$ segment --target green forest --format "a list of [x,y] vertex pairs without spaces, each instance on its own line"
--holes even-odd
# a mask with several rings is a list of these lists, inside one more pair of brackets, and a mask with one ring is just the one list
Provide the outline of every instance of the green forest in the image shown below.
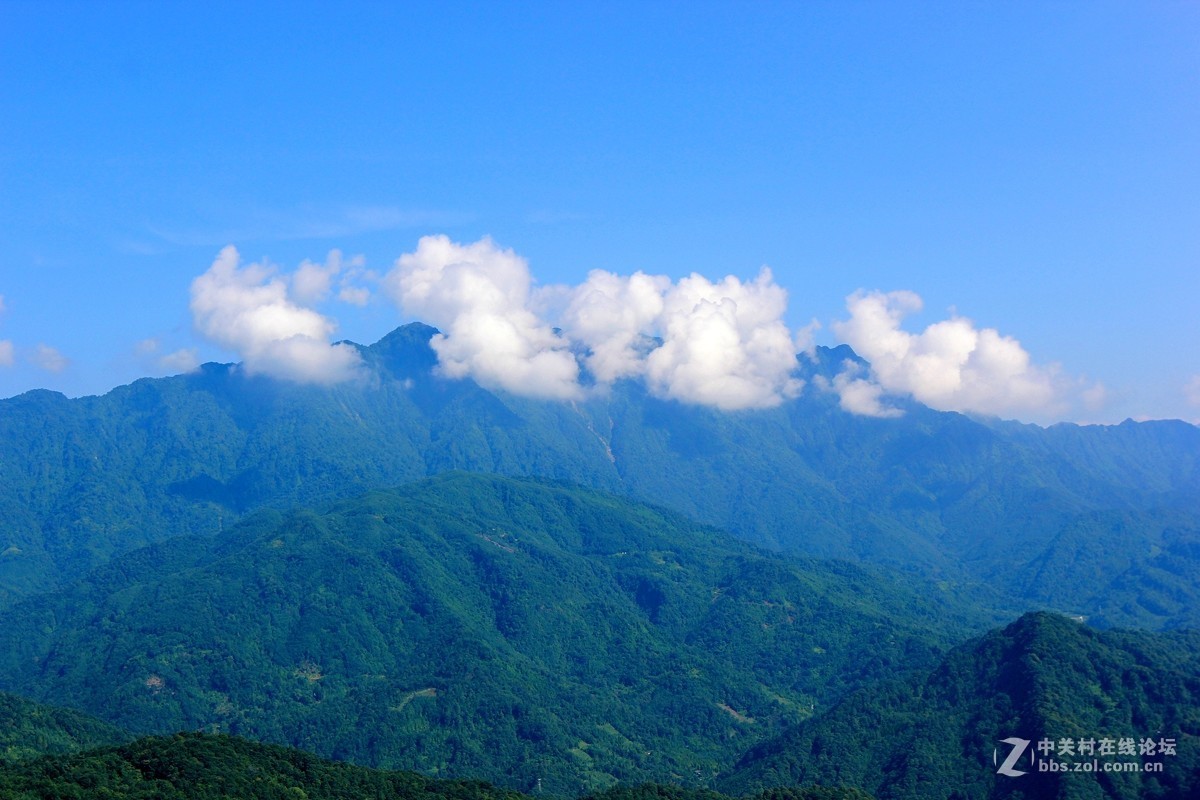
[[[320,759],[297,750],[261,744],[223,735],[196,733],[138,739],[128,745],[91,750],[72,756],[50,756],[17,764],[0,766],[0,795],[11,800],[104,798],[108,800],[383,800],[521,800],[528,796],[478,781],[428,779],[410,772],[376,770]],[[587,800],[728,800],[717,792],[647,784],[610,790],[591,796]],[[812,787],[761,793],[752,800],[869,800],[869,795],[852,788]]]
[[[634,384],[573,404],[525,400],[434,375],[428,328],[413,324],[361,350],[372,380],[333,387],[295,386],[213,363],[190,375],[147,380],[78,401],[35,391],[0,404],[0,797],[402,797],[428,795],[678,800],[868,798],[1184,800],[1200,793],[1200,434],[1181,422],[1039,428],[912,407],[895,420],[849,416],[819,392],[769,411],[725,413],[654,399]],[[802,368],[815,379],[854,354],[820,349]]]

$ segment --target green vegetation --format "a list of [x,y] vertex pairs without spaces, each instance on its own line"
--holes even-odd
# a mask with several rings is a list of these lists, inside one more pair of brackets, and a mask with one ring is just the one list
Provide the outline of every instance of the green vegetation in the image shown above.
[[10,762],[45,754],[63,754],[125,741],[131,737],[120,729],[69,709],[49,707],[0,691],[0,762]]
[[[751,750],[719,786],[738,794],[766,786],[840,782],[868,789],[881,799],[942,797],[975,798],[1191,798],[1200,793],[1200,631],[1161,633],[1122,631],[1099,632],[1057,615],[1029,614],[1009,626],[955,649],[927,676],[915,676],[855,692],[825,714]],[[1024,762],[1019,766],[1028,773],[1017,777],[998,776],[992,753],[1008,754],[1007,737],[1040,740],[1174,740],[1174,754],[1098,756],[1100,762],[1162,763],[1162,772],[1041,772]],[[1063,763],[1091,761],[1091,757],[1061,756]]]
[[[897,798],[1185,798],[1200,793],[1200,634],[1183,628],[1200,626],[1200,428],[1171,422],[1047,429],[936,412],[913,403],[900,420],[851,417],[819,391],[770,411],[726,413],[656,400],[632,382],[578,404],[527,401],[433,375],[428,326],[408,325],[361,352],[370,372],[365,381],[330,388],[284,384],[211,363],[194,375],[140,382],[76,401],[38,391],[0,402],[0,690],[0,716],[0,797],[517,797],[590,795],[597,800],[725,800],[715,789],[758,800]],[[992,759],[1002,738],[1087,738],[1170,737],[1178,744],[1156,773],[998,776]],[[843,347],[800,361],[810,380],[828,374],[853,353]],[[961,646],[963,640],[1031,608],[1086,617],[1087,626],[1041,612]]]
[[[172,536],[217,533],[254,509],[316,505],[456,469],[562,480],[663,505],[756,543],[812,556],[886,565],[963,586],[986,584],[1004,597],[1004,607],[1062,609],[1109,625],[1159,627],[1200,624],[1200,429],[1180,422],[1126,423],[1116,427],[1026,426],[938,412],[913,404],[902,419],[859,418],[838,410],[834,396],[813,392],[773,410],[727,413],[658,400],[630,382],[582,403],[538,402],[485,391],[470,381],[449,381],[432,375],[431,328],[414,323],[361,350],[371,372],[364,382],[329,388],[306,387],[246,376],[235,367],[209,364],[195,375],[137,382],[102,396],[69,400],[50,392],[32,392],[0,403],[0,603],[64,586],[117,555]],[[842,347],[799,360],[807,378],[829,373],[854,354]]]
[[[428,779],[410,772],[382,771],[320,759],[294,749],[256,743],[230,736],[193,733],[140,739],[124,746],[95,750],[67,757],[51,757],[0,766],[0,795],[8,800],[42,800],[49,798],[103,798],[107,800],[411,800],[523,800],[544,796],[538,789],[532,796],[499,789],[483,782]],[[732,800],[715,792],[667,786],[643,785],[609,790],[588,800]],[[807,787],[763,793],[751,800],[870,800],[869,796],[857,790]]]
[[804,563],[766,555],[674,514],[576,488],[490,476],[450,474],[346,502],[327,512],[260,513],[218,538],[178,539],[116,559],[74,590],[20,602],[0,636],[0,683],[31,697],[78,707],[140,734],[203,727],[298,746],[325,756],[440,775],[485,777],[514,788],[569,793],[643,780],[707,782],[737,754],[855,686],[901,670],[931,666],[963,627],[981,627],[985,618],[956,613],[960,601],[847,565]]
[[64,757],[48,757],[0,767],[0,795],[8,800],[41,800],[45,798],[102,798],[116,800],[367,800],[371,798],[413,800],[519,800],[523,796],[478,782],[430,780],[411,773],[380,771],[322,760],[302,751],[255,743],[233,737],[181,733],[175,736],[144,738],[125,745]]
[[210,728],[310,750],[324,756],[439,775],[484,777],[514,788],[569,794],[648,779],[702,785],[749,746],[807,717],[846,691],[897,671],[930,666],[967,629],[980,630],[991,618],[961,613],[961,598],[846,564],[795,561],[758,550],[668,512],[575,488],[500,477],[454,473],[342,503],[327,512],[259,513],[222,536],[178,539],[116,559],[73,589],[21,602],[0,634],[0,686],[43,701],[75,706],[137,733]]
[[[584,799],[587,800],[731,800],[727,796],[711,790],[697,789],[650,784],[631,787],[618,787]],[[859,789],[840,787],[806,786],[768,790],[746,798],[746,800],[872,800],[871,796]]]

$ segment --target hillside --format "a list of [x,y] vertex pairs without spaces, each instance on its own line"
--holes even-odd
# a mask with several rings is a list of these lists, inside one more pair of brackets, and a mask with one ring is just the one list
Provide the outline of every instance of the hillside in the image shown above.
[[[985,582],[1025,608],[1054,607],[1111,625],[1174,626],[1200,623],[1200,429],[1177,421],[1041,428],[937,412],[913,403],[899,419],[872,419],[841,412],[833,396],[812,391],[773,410],[729,413],[655,399],[630,382],[582,403],[534,401],[484,390],[469,380],[446,380],[434,374],[429,327],[413,323],[360,350],[369,372],[364,381],[325,389],[247,376],[235,366],[208,364],[195,374],[136,382],[102,396],[70,400],[50,392],[31,392],[0,403],[0,603],[66,585],[118,554],[180,534],[213,535],[255,509],[318,504],[456,469],[563,480],[660,504],[763,545],[808,555],[883,564],[955,583]],[[798,358],[798,375],[827,374],[854,354],[844,347]]]
[[73,753],[82,750],[126,741],[131,737],[120,729],[69,709],[46,706],[8,693],[0,692],[0,763],[16,761],[40,755]]
[[[376,770],[324,760],[297,750],[262,744],[227,736],[197,733],[145,738],[120,747],[99,749],[68,757],[53,757],[7,765],[0,763],[0,795],[11,800],[99,796],[113,800],[278,800],[295,797],[307,800],[515,800],[530,797],[479,782],[432,780],[412,773]],[[663,786],[645,785],[608,791],[589,800],[731,800],[714,792]],[[753,800],[871,800],[866,794],[850,789],[810,787],[764,793]]]
[[79,708],[137,733],[206,728],[299,747],[323,756],[441,776],[483,777],[513,788],[569,794],[650,779],[702,786],[749,747],[822,709],[841,694],[895,672],[930,666],[967,630],[980,630],[989,619],[952,591],[846,564],[809,562],[765,553],[669,512],[570,487],[494,476],[453,473],[337,504],[326,511],[260,512],[219,537],[180,538],[118,558],[68,591],[29,598],[12,609],[0,634],[0,687],[40,700]]
[[[862,788],[881,798],[1107,798],[1123,800],[1138,798],[1193,798],[1200,792],[1200,631],[1155,634],[1130,631],[1099,632],[1057,615],[1037,612],[953,650],[934,671],[856,692],[823,714],[776,739],[753,748],[719,785],[734,795],[763,787],[810,782],[837,782]],[[1012,749],[1001,741],[1014,736],[1031,742],[1014,769],[1024,775],[998,775],[997,770]],[[1101,765],[1098,772],[1042,772],[1037,761],[1084,764],[1094,759]],[[1154,754],[1100,753],[1105,738],[1117,749],[1123,739],[1138,745],[1153,738]],[[1060,754],[1060,741],[1093,740],[1094,755]],[[1106,772],[1103,764],[1161,764],[1161,772]],[[1053,741],[1054,752],[1039,752],[1038,742]],[[1173,741],[1173,752],[1163,752],[1162,740]]]
[[406,800],[518,800],[522,795],[474,782],[432,781],[411,773],[385,772],[326,761],[303,752],[221,736],[184,734],[167,737],[145,738],[120,746],[94,750],[72,756],[44,758],[0,767],[0,795],[11,800],[32,800],[50,797],[103,797],[115,800],[222,800],[233,797],[243,800],[277,800],[281,798],[306,798],[310,800],[360,800],[364,798],[402,798]]

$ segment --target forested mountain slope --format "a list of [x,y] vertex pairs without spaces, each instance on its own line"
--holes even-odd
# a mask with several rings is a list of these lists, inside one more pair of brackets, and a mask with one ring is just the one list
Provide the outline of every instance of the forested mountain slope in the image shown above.
[[[409,772],[383,771],[320,759],[304,752],[227,736],[196,734],[144,738],[124,746],[100,749],[68,757],[53,757],[0,766],[0,795],[9,800],[43,800],[47,798],[101,797],[111,800],[292,800],[515,800],[547,796],[539,791],[527,796],[479,782],[429,779]],[[592,797],[588,800],[731,800],[714,792],[655,785],[614,789]],[[869,795],[853,789],[809,787],[763,793],[753,800],[870,800]]]
[[[1200,630],[1159,633],[1117,630],[1100,632],[1060,616],[1037,612],[953,650],[934,672],[856,691],[827,712],[772,741],[756,746],[719,785],[734,794],[765,787],[810,782],[834,782],[861,787],[881,798],[1031,798],[1188,799],[1200,795]],[[1025,774],[997,774],[1013,747],[1001,740],[1015,737],[1029,742],[1011,770]],[[1038,764],[1052,761],[1065,765],[1061,770],[1043,771]],[[1054,744],[1048,752],[1038,746],[1043,740]]]
[[0,591],[9,598],[59,586],[119,553],[178,534],[214,534],[248,511],[324,502],[454,469],[562,479],[664,505],[758,543],[811,555],[883,563],[954,581],[983,580],[1029,607],[1053,606],[1112,624],[1167,626],[1200,622],[1200,429],[1177,421],[1041,428],[938,412],[911,403],[901,418],[877,419],[847,414],[810,379],[831,372],[854,354],[844,347],[799,357],[796,370],[811,381],[803,396],[775,409],[729,413],[657,399],[632,382],[582,403],[535,401],[485,390],[469,380],[447,380],[435,374],[429,327],[413,323],[360,350],[368,367],[364,380],[332,387],[301,386],[247,375],[235,366],[209,364],[193,375],[143,380],[101,396],[70,400],[46,391],[0,401]]
[[343,502],[326,511],[259,512],[219,537],[179,538],[117,558],[69,590],[28,598],[10,610],[0,634],[0,687],[46,702],[73,706],[138,733],[205,728],[301,747],[327,757],[456,777],[484,777],[510,787],[570,793],[651,779],[703,786],[750,746],[806,718],[849,690],[906,670],[929,667],[968,630],[981,630],[990,618],[960,611],[970,603],[951,591],[843,563],[820,563],[765,553],[672,513],[584,490],[495,476],[453,473]]
[[0,763],[25,759],[36,755],[73,753],[85,749],[126,741],[131,737],[120,729],[75,711],[43,705],[11,694],[0,692]]

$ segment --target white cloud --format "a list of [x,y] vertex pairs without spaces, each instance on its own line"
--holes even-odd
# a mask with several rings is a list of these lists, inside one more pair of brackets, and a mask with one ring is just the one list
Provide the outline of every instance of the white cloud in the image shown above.
[[343,285],[339,290],[338,299],[343,302],[358,306],[366,306],[370,299],[371,294],[369,290],[363,287]]
[[794,342],[795,348],[798,353],[805,353],[811,356],[815,353],[816,347],[816,332],[821,329],[822,325],[817,319],[813,318],[809,324],[800,329],[796,332]]
[[904,413],[899,409],[883,405],[882,399],[884,391],[882,386],[860,376],[864,371],[863,365],[850,361],[845,361],[841,370],[831,382],[819,377],[818,379],[824,387],[837,393],[839,397],[839,405],[843,410],[855,414],[880,418],[900,417]]
[[333,279],[342,269],[340,250],[331,250],[324,265],[319,265],[305,259],[291,276],[291,294],[299,303],[310,305],[327,298],[330,292]]
[[579,368],[565,341],[530,309],[532,279],[525,261],[510,250],[499,249],[488,237],[466,246],[451,242],[446,236],[421,237],[415,252],[403,255],[383,281],[386,289],[405,311],[442,330],[430,343],[438,354],[440,371],[450,378],[472,377],[482,385],[536,397],[567,399],[580,397]]
[[621,276],[600,270],[590,272],[584,284],[574,288],[558,287],[568,300],[561,314],[560,325],[566,334],[589,349],[584,362],[598,382],[610,383],[622,378],[641,375],[645,368],[646,337],[655,333],[656,322],[664,311],[664,296],[672,284],[665,276],[650,276],[638,271],[631,276]]
[[781,320],[788,298],[765,267],[756,280],[745,283],[731,276],[715,283],[695,273],[674,285],[669,278],[637,272],[627,277],[596,269],[579,287],[553,286],[535,290],[527,263],[512,251],[499,248],[488,238],[466,246],[441,236],[421,238],[416,251],[401,257],[383,283],[404,311],[442,329],[431,343],[439,357],[441,372],[450,377],[472,377],[483,385],[537,397],[566,399],[583,396],[580,362],[602,387],[623,378],[642,378],[654,395],[730,410],[774,406],[798,392],[802,384],[790,375],[796,366],[793,336]]
[[744,283],[732,275],[715,284],[697,273],[683,279],[666,294],[663,310],[658,323],[664,343],[646,356],[646,378],[651,391],[666,397],[728,410],[774,406],[798,392],[803,384],[790,376],[796,365],[793,337],[781,319],[787,304],[786,291],[774,283],[769,269],[763,268],[754,282]]
[[[293,301],[288,294],[289,279],[269,265],[253,263],[242,267],[235,247],[226,246],[209,269],[193,281],[191,288],[191,309],[196,329],[208,339],[240,354],[247,372],[302,382],[330,384],[354,378],[361,363],[357,350],[349,345],[330,345],[330,338],[337,326],[335,321]],[[319,288],[319,278],[309,277],[304,291]]]
[[1084,408],[1090,411],[1095,411],[1104,407],[1110,401],[1110,394],[1108,388],[1102,383],[1098,382],[1091,386],[1084,388],[1079,395]]
[[196,349],[181,349],[165,354],[160,354],[160,342],[155,338],[148,338],[137,342],[134,348],[135,355],[149,367],[156,371],[171,374],[187,373],[195,370],[200,365]]
[[61,372],[70,364],[69,360],[57,349],[40,342],[31,357],[32,362],[41,369],[55,373]]
[[171,373],[188,373],[197,369],[200,363],[197,351],[193,348],[186,348],[177,350],[160,357],[157,361],[159,368]]
[[716,283],[696,273],[673,284],[666,276],[651,276],[638,272],[629,277],[594,270],[582,286],[558,291],[568,299],[559,321],[566,336],[586,349],[584,363],[598,382],[607,384],[624,377],[643,377],[654,395],[728,410],[774,406],[798,392],[802,383],[790,375],[795,368],[795,342],[781,319],[787,304],[786,292],[773,282],[770,271],[764,268],[753,282],[745,283],[731,275]]
[[[727,410],[772,407],[798,394],[804,384],[795,375],[797,351],[813,351],[816,320],[793,334],[783,322],[788,296],[765,267],[752,282],[729,276],[717,282],[695,273],[675,283],[667,277],[637,272],[627,276],[595,269],[581,285],[535,288],[526,260],[486,238],[466,246],[441,235],[421,238],[415,251],[402,256],[381,283],[405,313],[442,329],[432,340],[442,374],[454,378],[470,377],[485,386],[541,398],[576,399],[586,394],[587,374],[600,389],[622,379],[641,379],[653,395]],[[922,306],[915,292],[857,293],[847,299],[850,319],[832,324],[832,329],[870,363],[870,370],[848,369],[822,386],[838,394],[843,408],[853,413],[889,418],[903,413],[886,403],[887,396],[909,396],[936,409],[1051,418],[1064,412],[1073,401],[1094,407],[1106,401],[1104,387],[1062,377],[1056,365],[1036,365],[1018,341],[956,315],[913,334],[902,329],[903,320]],[[360,298],[344,286],[338,296],[350,302]]]
[[290,296],[301,305],[310,306],[325,300],[330,297],[336,277],[338,288],[338,300],[358,305],[366,305],[371,293],[368,289],[354,285],[354,281],[362,279],[373,279],[375,275],[364,269],[365,259],[360,255],[346,260],[338,249],[330,250],[324,265],[305,260],[290,277]]
[[1186,383],[1184,387],[1184,394],[1185,398],[1189,404],[1196,407],[1200,407],[1200,374],[1192,376]]
[[1072,382],[1061,377],[1056,366],[1036,366],[1017,340],[990,328],[977,329],[969,319],[957,316],[931,325],[917,335],[900,329],[903,319],[923,306],[919,295],[905,291],[887,293],[859,291],[846,299],[851,319],[833,324],[833,330],[871,364],[871,380],[886,393],[908,395],[936,409],[1001,414],[1054,415],[1064,410]]

